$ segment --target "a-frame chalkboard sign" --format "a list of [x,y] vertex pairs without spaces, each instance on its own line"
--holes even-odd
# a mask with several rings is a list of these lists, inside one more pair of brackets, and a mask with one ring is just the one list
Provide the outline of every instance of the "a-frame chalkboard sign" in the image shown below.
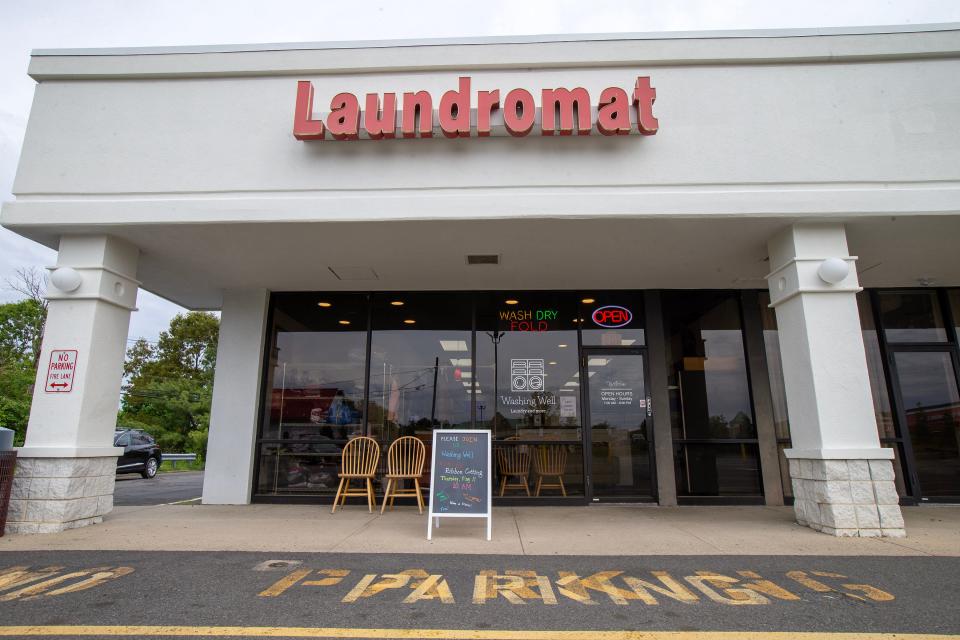
[[440,527],[440,518],[487,518],[486,538],[491,541],[492,528],[491,453],[491,430],[455,430],[451,429],[433,431],[427,539],[431,541],[433,526]]

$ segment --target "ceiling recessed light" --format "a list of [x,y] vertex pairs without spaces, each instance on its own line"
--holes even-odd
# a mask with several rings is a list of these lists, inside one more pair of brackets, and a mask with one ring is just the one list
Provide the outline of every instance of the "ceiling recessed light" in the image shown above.
[[328,308],[332,306],[332,304],[328,302],[322,301],[317,303],[319,307]]
[[338,323],[342,325],[349,325],[352,323],[348,320],[339,320]]
[[558,347],[561,348],[566,348],[569,346],[566,344],[558,344]]
[[406,319],[402,321],[406,324],[411,325],[416,323],[416,320],[412,319]]
[[595,299],[591,298],[583,298],[581,302],[585,304],[591,304],[595,302]]
[[390,302],[390,305],[395,306],[403,306],[404,304],[404,302],[399,300],[395,300]]
[[549,361],[548,364],[551,365],[557,365],[557,362],[555,361]]
[[514,299],[509,299],[505,300],[505,303],[509,305],[514,305],[518,304],[519,301]]

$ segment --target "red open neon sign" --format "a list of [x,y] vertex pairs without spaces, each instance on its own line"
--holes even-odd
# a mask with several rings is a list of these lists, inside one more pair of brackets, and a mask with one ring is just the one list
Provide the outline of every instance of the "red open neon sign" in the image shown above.
[[632,321],[632,312],[626,308],[618,306],[606,306],[597,309],[593,312],[592,317],[593,322],[601,327],[612,328],[622,327],[628,324]]

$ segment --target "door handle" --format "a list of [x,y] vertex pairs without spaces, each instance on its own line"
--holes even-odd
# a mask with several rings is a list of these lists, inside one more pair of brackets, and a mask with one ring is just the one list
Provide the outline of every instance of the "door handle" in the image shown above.
[[647,396],[646,401],[647,416],[652,418],[652,400],[650,396]]

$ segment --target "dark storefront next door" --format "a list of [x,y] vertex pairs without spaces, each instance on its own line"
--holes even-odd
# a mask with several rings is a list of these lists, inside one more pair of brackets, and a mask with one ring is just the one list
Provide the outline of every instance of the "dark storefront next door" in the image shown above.
[[921,500],[942,499],[953,501],[960,497],[960,391],[958,387],[958,367],[955,350],[951,348],[893,347],[891,351],[892,370],[899,399],[900,423],[905,426],[908,454],[912,459],[912,486],[914,497]]
[[646,375],[645,349],[603,348],[584,347],[582,351],[580,379],[584,382],[587,427],[584,431],[584,451],[586,451],[587,499],[593,501],[635,499],[653,499],[655,487],[652,436],[652,415]]

